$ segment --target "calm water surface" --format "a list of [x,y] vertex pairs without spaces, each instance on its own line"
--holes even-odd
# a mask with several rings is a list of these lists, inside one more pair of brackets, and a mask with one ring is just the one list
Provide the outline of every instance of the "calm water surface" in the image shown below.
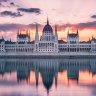
[[28,59],[0,59],[0,96],[96,96],[96,59],[30,59],[26,58]]

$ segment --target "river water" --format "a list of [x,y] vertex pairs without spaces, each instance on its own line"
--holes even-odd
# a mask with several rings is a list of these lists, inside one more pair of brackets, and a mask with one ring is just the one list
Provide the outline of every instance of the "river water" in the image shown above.
[[96,59],[88,59],[90,58],[83,59],[77,58],[79,59],[70,59],[72,58],[67,59],[61,58],[63,59],[39,59],[41,58],[33,59],[26,58],[18,59],[11,59],[5,58],[7,59],[2,58],[1,60],[0,58],[0,96],[96,96]]

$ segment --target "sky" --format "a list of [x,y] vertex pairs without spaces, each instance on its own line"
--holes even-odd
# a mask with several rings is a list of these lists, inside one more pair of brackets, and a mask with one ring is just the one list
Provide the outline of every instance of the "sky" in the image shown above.
[[46,23],[47,17],[48,17],[50,24],[53,28],[54,30],[54,25],[57,24],[58,26],[58,31],[59,39],[67,40],[66,39],[68,30],[70,30],[70,33],[76,33],[77,29],[79,30],[80,41],[85,41],[89,40],[90,37],[90,40],[93,34],[94,38],[96,37],[96,0],[0,0],[0,35],[2,38],[2,34],[5,38],[5,39],[9,39],[16,40],[16,35],[18,31],[18,29],[20,29],[22,33],[26,33],[26,30],[29,30],[31,34],[31,40],[33,40],[35,36],[35,24],[38,23],[39,25],[39,35],[41,36],[43,28]]

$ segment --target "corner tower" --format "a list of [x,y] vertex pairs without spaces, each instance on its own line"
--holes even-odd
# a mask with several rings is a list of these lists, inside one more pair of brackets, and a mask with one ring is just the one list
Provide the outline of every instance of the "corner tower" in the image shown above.
[[38,24],[36,22],[36,27],[35,40],[34,51],[37,52],[38,52],[39,40],[38,28]]

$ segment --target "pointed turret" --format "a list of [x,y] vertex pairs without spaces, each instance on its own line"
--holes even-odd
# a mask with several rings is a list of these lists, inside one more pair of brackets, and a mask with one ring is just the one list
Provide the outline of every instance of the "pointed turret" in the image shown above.
[[67,37],[68,39],[69,34],[69,30],[68,28]]
[[29,32],[29,36],[28,34],[30,40],[30,30]]
[[58,41],[58,37],[57,30],[57,25],[55,25],[55,40]]
[[28,35],[28,29],[26,32],[26,35]]
[[10,41],[11,43],[11,39],[10,37]]
[[18,41],[18,37],[20,34],[20,30],[18,28],[17,35],[17,39]]
[[49,20],[47,16],[47,25],[49,25]]
[[17,37],[19,34],[19,30],[18,28]]
[[69,30],[68,28],[67,37],[67,41],[69,44]]
[[88,42],[91,43],[90,37]]
[[69,34],[69,28],[67,34],[68,36]]
[[79,32],[77,28],[77,35],[79,36],[79,33],[78,32]]
[[30,29],[28,32],[28,36],[30,36]]
[[39,40],[38,29],[38,24],[36,22],[36,29],[35,38],[35,42],[38,42]]
[[92,34],[92,36],[92,41],[94,38]]
[[27,35],[29,39],[29,43],[30,41],[30,32],[31,31],[27,30]]
[[89,40],[90,42],[90,37]]

